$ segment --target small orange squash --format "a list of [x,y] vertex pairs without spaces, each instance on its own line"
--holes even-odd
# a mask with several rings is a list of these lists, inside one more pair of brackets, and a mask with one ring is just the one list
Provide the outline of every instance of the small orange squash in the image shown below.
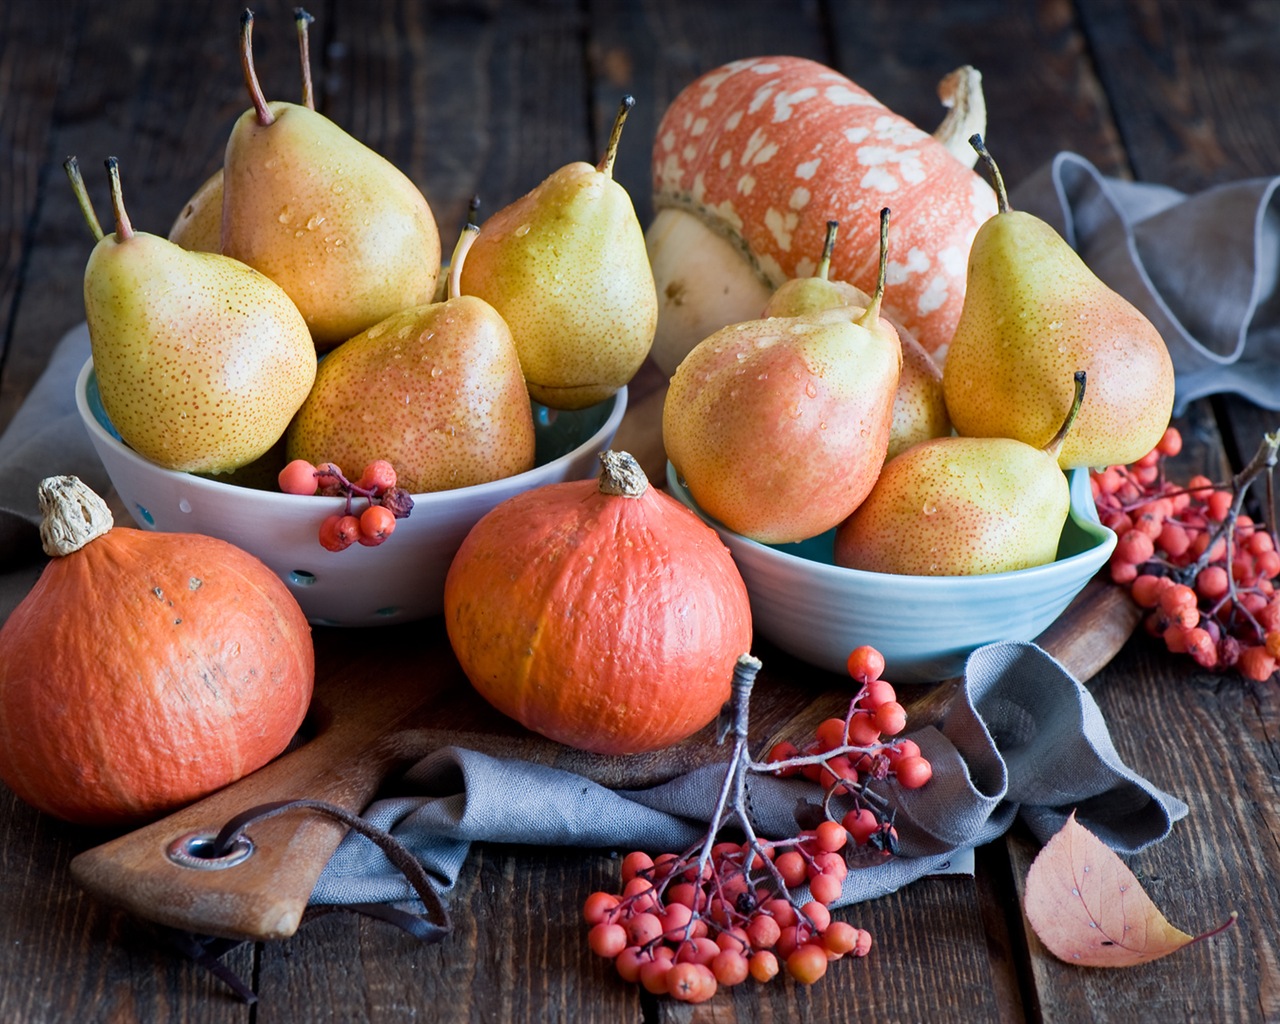
[[684,739],[712,721],[728,697],[735,660],[751,646],[751,615],[745,584],[719,536],[676,500],[650,487],[637,462],[625,452],[604,452],[599,480],[562,482],[524,492],[495,507],[472,528],[450,566],[443,593],[447,629],[454,652],[471,683],[494,707],[532,730],[564,744],[596,753],[626,754],[663,748]]
[[155,533],[113,526],[109,509],[76,477],[52,477],[41,483],[42,541],[51,559],[34,587],[0,629],[0,778],[23,800],[52,815],[78,824],[125,825],[149,820],[191,802],[257,769],[285,749],[305,716],[314,684],[314,654],[308,621],[283,583],[259,560],[225,541],[200,535]]

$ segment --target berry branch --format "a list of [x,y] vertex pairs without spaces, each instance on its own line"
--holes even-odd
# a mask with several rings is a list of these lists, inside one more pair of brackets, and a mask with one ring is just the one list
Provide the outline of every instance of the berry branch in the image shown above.
[[[1112,581],[1128,586],[1136,603],[1149,611],[1143,622],[1147,632],[1161,639],[1172,653],[1187,653],[1205,668],[1235,669],[1247,678],[1262,682],[1275,674],[1280,657],[1280,598],[1275,591],[1280,575],[1280,544],[1276,534],[1275,469],[1280,453],[1280,431],[1265,434],[1250,461],[1228,481],[1216,484],[1203,475],[1193,476],[1185,486],[1176,486],[1167,479],[1165,460],[1181,451],[1181,435],[1171,426],[1151,453],[1129,466],[1113,466],[1090,474],[1101,521],[1119,535],[1109,566]],[[1243,511],[1249,491],[1260,479],[1266,486],[1262,521],[1257,522]]]
[[[327,516],[321,523],[318,534],[321,545],[331,551],[341,551],[357,542],[365,546],[378,546],[394,532],[396,520],[408,517],[414,505],[412,497],[407,490],[397,486],[397,473],[387,460],[377,459],[368,464],[357,481],[350,481],[332,461],[316,465],[302,459],[296,459],[287,464],[278,474],[278,485],[285,494],[341,496],[346,498],[344,511]],[[357,516],[353,503],[357,497],[365,499],[367,507]]]
[[[720,985],[733,986],[751,977],[764,983],[783,970],[798,983],[811,984],[824,975],[829,963],[849,954],[863,957],[871,950],[871,934],[846,922],[833,920],[829,907],[841,895],[851,856],[882,858],[898,851],[892,803],[868,788],[868,782],[893,777],[907,789],[925,785],[933,770],[912,740],[890,738],[905,728],[906,717],[890,684],[879,678],[885,661],[872,647],[860,647],[849,657],[849,672],[861,685],[844,717],[825,720],[803,751],[790,742],[777,743],[762,762],[749,753],[749,702],[760,661],[744,654],[735,665],[730,698],[720,713],[716,741],[732,740],[732,749],[705,836],[680,854],[633,851],[622,858],[622,894],[599,891],[589,895],[583,907],[591,950],[613,960],[620,976],[653,992],[693,1003],[708,1000]],[[747,786],[751,774],[802,775],[823,786],[817,824],[785,839],[769,840],[758,835],[750,816]],[[742,839],[721,839],[722,831],[736,824]],[[809,899],[803,901],[799,891],[807,882]],[[836,799],[848,804],[841,818]]]

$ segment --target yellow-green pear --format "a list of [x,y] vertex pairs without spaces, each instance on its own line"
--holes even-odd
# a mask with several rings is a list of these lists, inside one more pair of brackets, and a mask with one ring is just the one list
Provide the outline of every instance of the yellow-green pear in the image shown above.
[[[879,314],[893,325],[902,348],[902,364],[894,404],[893,416],[886,458],[891,458],[913,444],[929,438],[950,435],[952,428],[945,402],[941,367],[903,324],[884,311]],[[787,280],[776,289],[765,306],[762,316],[795,316],[855,306],[865,310],[872,298],[853,284],[829,278],[829,270],[839,222],[828,221],[823,253],[813,276]]]
[[829,271],[838,229],[838,221],[829,220],[819,263],[813,275],[786,280],[773,291],[761,314],[762,318],[774,316],[793,316],[856,305],[865,309],[871,302],[871,297],[856,286],[842,281],[829,279]]
[[580,409],[602,402],[631,380],[649,352],[656,328],[657,297],[642,230],[627,191],[611,174],[622,127],[633,100],[627,96],[616,118],[606,153],[598,166],[576,161],[559,168],[533,190],[487,218],[462,275],[462,292],[483,298],[497,308],[511,328],[531,396],[556,409]]
[[281,285],[303,313],[318,349],[328,349],[400,310],[431,302],[440,268],[440,240],[432,210],[415,184],[391,163],[319,113],[303,105],[265,100],[253,68],[251,41],[252,15],[247,10],[241,18],[242,62],[253,105],[235,123],[225,151],[221,251],[259,269]]
[[887,217],[882,217],[881,282],[869,306],[750,321],[720,329],[694,347],[673,374],[663,408],[663,439],[668,457],[700,507],[730,529],[764,543],[796,542],[829,530],[850,515],[871,489],[885,459],[902,356],[893,325],[880,316],[886,256]]
[[454,251],[447,300],[403,310],[341,344],[322,358],[315,384],[287,433],[287,457],[317,463],[330,461],[354,474],[374,459],[387,459],[396,468],[398,485],[414,493],[438,491],[488,482],[533,468],[535,439],[531,405],[510,331],[500,315],[482,299],[458,294],[458,278],[477,229],[469,224]]
[[1090,400],[1058,455],[1063,468],[1131,463],[1153,449],[1169,423],[1174,397],[1174,373],[1167,347],[1152,323],[1129,302],[1101,281],[1050,225],[1028,213],[1010,209],[1002,178],[979,136],[970,140],[992,170],[1000,210],[980,227],[970,251],[965,297],[959,321],[944,362],[944,390],[948,411],[958,434],[1012,437],[1038,448],[1047,443],[1073,400],[1068,382],[1074,367],[1088,371]]
[[108,159],[116,232],[102,235],[73,159],[66,167],[98,241],[88,259],[84,276],[84,301],[94,367],[104,408],[123,440],[145,458],[165,468],[198,473],[227,473],[260,457],[283,435],[290,419],[308,393],[317,370],[314,347],[302,315],[281,288],[259,272],[235,260],[215,253],[189,252],[162,237],[134,230],[125,211],[116,159]]
[[[185,205],[171,226],[168,235],[169,240],[188,250],[212,252],[220,252],[223,196],[223,168],[219,167],[200,186]],[[314,110],[314,94],[310,68],[308,27],[315,19],[302,8],[294,8],[295,19],[299,41],[304,103],[308,108]]]
[[1070,503],[1069,485],[1057,459],[1082,407],[1087,374],[1075,373],[1072,404],[1056,435],[1041,449],[1012,438],[944,436],[915,444],[885,464],[874,488],[854,514],[837,528],[834,552],[835,564],[860,570],[916,576],[966,576],[1018,570],[1054,561]]

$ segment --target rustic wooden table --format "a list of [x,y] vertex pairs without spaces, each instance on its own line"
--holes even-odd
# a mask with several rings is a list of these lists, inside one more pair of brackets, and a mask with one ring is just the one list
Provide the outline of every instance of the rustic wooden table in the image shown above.
[[[146,925],[85,895],[69,877],[68,860],[105,838],[40,816],[0,788],[0,1019],[7,1022],[405,1020],[1011,1021],[1280,1020],[1280,799],[1280,698],[1275,685],[1201,671],[1137,635],[1091,683],[1125,761],[1192,807],[1167,840],[1129,863],[1170,921],[1194,933],[1239,910],[1236,929],[1153,965],[1117,971],[1077,969],[1051,958],[1025,926],[1018,895],[1036,844],[1020,829],[978,852],[976,876],[923,881],[882,900],[839,912],[876,934],[871,958],[838,964],[816,987],[746,985],[694,1010],[643,995],[588,952],[578,913],[585,894],[613,880],[611,852],[476,846],[451,901],[457,930],[444,945],[424,946],[383,924],[344,914],[313,920],[286,942],[239,946],[226,961],[261,997],[248,1008],[205,971],[171,953]],[[622,93],[638,97],[616,171],[648,222],[648,144],[666,103],[697,74],[733,57],[782,52],[828,61],[915,122],[930,128],[940,118],[933,83],[965,62],[983,71],[991,129],[1006,178],[1014,184],[1062,149],[1078,151],[1106,172],[1188,189],[1280,171],[1275,95],[1280,89],[1280,5],[1271,0],[1036,0],[865,0],[861,3],[655,0],[377,3],[317,0],[313,49],[320,109],[399,165],[425,189],[446,236],[461,224],[473,193],[497,209],[568,159],[594,159]],[[0,20],[0,429],[12,418],[62,333],[82,318],[81,273],[90,243],[59,164],[71,152],[88,164],[115,153],[127,170],[133,223],[162,233],[191,191],[217,165],[229,124],[246,105],[234,46],[238,5],[208,1],[3,2]],[[1189,443],[1182,464],[1217,477],[1277,419],[1240,400],[1200,401],[1180,422]],[[269,96],[297,93],[291,4],[258,3],[257,64]],[[662,377],[646,368],[631,389],[636,416],[651,415]]]

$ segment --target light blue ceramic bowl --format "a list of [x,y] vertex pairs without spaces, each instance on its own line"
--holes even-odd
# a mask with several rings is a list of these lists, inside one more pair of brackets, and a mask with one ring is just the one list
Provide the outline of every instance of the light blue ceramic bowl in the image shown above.
[[1071,506],[1055,562],[1019,571],[964,577],[903,576],[848,569],[833,564],[834,530],[798,544],[764,545],[729,530],[699,509],[669,463],[666,476],[670,492],[716,530],[731,552],[748,588],[756,633],[791,655],[825,670],[845,674],[847,656],[857,646],[870,643],[886,657],[886,678],[899,682],[932,682],[961,675],[967,655],[982,644],[1003,640],[1032,640],[1045,630],[1108,559],[1116,543],[1115,533],[1099,524],[1086,469],[1070,473]]
[[164,469],[144,459],[121,441],[101,404],[90,359],[79,374],[75,391],[79,413],[116,491],[139,527],[158,531],[199,533],[225,539],[259,557],[287,584],[310,621],[320,625],[363,626],[395,623],[431,616],[442,611],[444,578],[454,555],[470,528],[495,505],[519,492],[553,482],[594,477],[599,471],[598,453],[609,446],[627,407],[625,387],[608,401],[577,413],[556,412],[534,403],[538,465],[527,472],[485,484],[414,496],[414,508],[385,543],[376,547],[353,546],[341,552],[329,552],[318,544],[317,529],[325,516],[344,507],[343,498],[290,495]]

